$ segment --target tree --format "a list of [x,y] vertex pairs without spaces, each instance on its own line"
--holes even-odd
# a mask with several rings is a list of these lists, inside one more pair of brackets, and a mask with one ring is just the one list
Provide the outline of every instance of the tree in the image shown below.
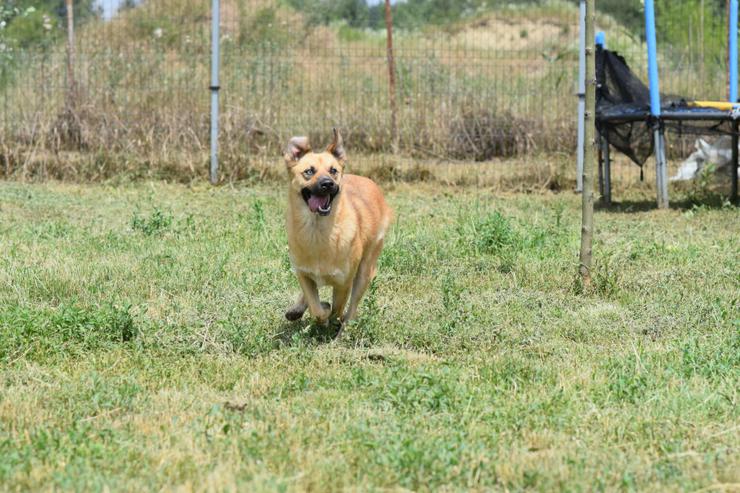
[[[39,47],[61,35],[65,25],[66,13],[65,0],[4,0],[4,5],[0,9],[0,22],[5,23],[0,31],[0,40],[8,46],[12,47],[23,48]],[[95,5],[94,0],[75,0],[75,19],[78,24],[99,15],[99,10]]]
[[351,27],[364,27],[368,25],[369,11],[370,9],[364,0],[288,0],[288,3],[295,8],[308,14],[308,22],[326,24],[337,21],[346,21]]

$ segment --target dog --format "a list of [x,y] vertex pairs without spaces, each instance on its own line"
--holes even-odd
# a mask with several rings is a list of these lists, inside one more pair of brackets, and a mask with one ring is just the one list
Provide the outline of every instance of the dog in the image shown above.
[[[383,247],[384,237],[394,216],[377,184],[368,178],[344,173],[347,158],[340,133],[333,128],[333,140],[323,152],[312,152],[308,137],[293,137],[288,143],[284,157],[289,179],[288,204],[286,223],[290,260],[302,291],[297,302],[286,311],[285,316],[290,321],[300,320],[307,309],[318,324],[326,324],[329,320],[339,324],[339,336],[344,325],[354,317],[361,299],[376,273],[377,261]],[[333,293],[331,304],[320,302],[318,287],[322,286],[332,286]]]
[[[707,164],[711,164],[715,165],[715,173],[731,175],[732,171],[732,137],[726,135],[720,137],[712,143],[700,138],[695,141],[695,150],[681,165],[676,174],[669,179],[669,181],[685,181],[692,180],[701,175],[702,171]],[[738,175],[740,178],[740,170],[738,170]]]

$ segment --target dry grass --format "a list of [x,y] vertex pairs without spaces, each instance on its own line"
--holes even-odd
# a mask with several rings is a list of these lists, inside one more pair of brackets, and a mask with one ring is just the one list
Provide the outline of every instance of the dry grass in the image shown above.
[[[109,23],[94,23],[78,28],[78,58],[76,71],[80,92],[73,105],[66,104],[64,50],[57,45],[42,53],[24,52],[13,66],[12,81],[0,89],[0,104],[6,110],[0,128],[0,175],[25,179],[44,177],[79,181],[108,179],[118,173],[133,177],[158,177],[185,182],[202,175],[207,163],[209,98],[208,5],[182,0],[157,0],[121,14]],[[434,159],[488,162],[502,158],[571,153],[575,143],[575,79],[577,59],[577,8],[570,2],[553,1],[526,8],[505,7],[459,24],[414,32],[396,33],[401,144],[404,155],[428,161]],[[308,133],[314,140],[322,138],[331,126],[339,126],[349,138],[356,152],[371,153],[390,150],[384,33],[352,29],[344,25],[307,26],[302,15],[273,0],[234,0],[224,3],[222,48],[221,135],[222,158],[228,179],[257,176],[291,135]],[[636,70],[641,73],[644,47],[610,17],[598,17],[599,28],[609,32],[609,46],[628,53]],[[687,67],[664,63],[663,80],[666,91],[696,90],[697,80],[684,76]],[[723,87],[723,77],[706,77],[700,88],[707,97]],[[534,181],[549,173],[547,169],[536,171]]]
[[[469,187],[484,188],[500,192],[540,193],[550,191],[570,191],[575,189],[576,179],[574,155],[552,153],[475,162],[430,156],[417,158],[378,153],[356,153],[350,139],[346,139],[350,153],[349,172],[370,177],[382,183],[390,185],[424,183],[447,187]],[[208,154],[204,151],[195,156],[189,152],[172,153],[165,162],[153,155],[144,161],[125,154],[109,154],[101,153],[91,156],[86,152],[64,151],[52,154],[39,151],[12,165],[9,177],[16,181],[33,181],[58,180],[82,183],[97,182],[116,184],[154,180],[194,185],[207,181]],[[282,157],[267,153],[264,149],[254,148],[254,155],[222,153],[220,161],[221,184],[283,184],[284,176]],[[640,197],[649,201],[655,197],[655,175],[652,159],[645,164],[642,179],[639,168],[626,157],[612,153],[612,182],[613,200],[619,202],[625,197]],[[671,184],[670,189],[672,200],[711,204],[722,203],[730,194],[730,181],[728,176],[718,175],[711,179]],[[675,159],[669,161],[669,175],[674,175],[682,161]],[[323,141],[316,138],[315,144],[319,149]]]
[[[78,33],[78,75],[81,92],[73,107],[74,139],[62,130],[65,122],[64,53],[61,46],[18,60],[15,81],[3,89],[7,104],[6,124],[1,127],[2,156],[5,169],[27,176],[30,163],[44,161],[65,151],[79,151],[88,155],[125,156],[143,166],[169,168],[185,154],[192,153],[186,168],[199,167],[208,140],[208,11],[203,7],[194,8],[183,0],[148,2],[141,8],[126,12],[109,23],[84,26]],[[559,20],[531,21],[519,13],[523,23],[540,22],[542,28],[514,50],[505,45],[490,48],[499,28],[516,31],[516,21],[509,12],[506,23],[492,14],[485,25],[456,26],[449,31],[397,33],[401,141],[407,155],[479,160],[537,152],[561,151],[572,147],[574,121],[570,117],[571,104],[565,104],[574,67],[575,31],[565,27],[576,11],[569,5],[561,4]],[[307,27],[301,17],[290,9],[265,1],[236,0],[225,4],[222,82],[222,145],[226,156],[276,151],[290,135],[314,131],[318,134],[334,124],[353,136],[355,148],[369,153],[389,149],[387,89],[383,33],[355,31],[345,27]],[[569,55],[547,62],[549,52]],[[547,104],[549,117],[543,118],[541,108]]]
[[[538,155],[527,157],[488,160],[481,162],[459,161],[432,157],[421,159],[379,153],[367,154],[352,154],[348,170],[352,173],[370,177],[384,183],[437,183],[447,185],[485,187],[501,191],[525,191],[566,190],[575,187],[575,174],[571,157],[566,155]],[[172,182],[193,183],[205,180],[207,155],[202,153],[199,163],[194,163],[190,154],[184,153],[167,162],[151,167],[125,156],[100,154],[92,159],[85,153],[65,151],[55,155],[38,153],[18,165],[12,177],[21,181],[59,180],[84,183],[91,182],[123,183],[134,181],[157,179]],[[224,183],[246,182],[251,183],[283,183],[284,173],[282,158],[278,156],[234,156],[226,155],[221,158],[221,178]]]

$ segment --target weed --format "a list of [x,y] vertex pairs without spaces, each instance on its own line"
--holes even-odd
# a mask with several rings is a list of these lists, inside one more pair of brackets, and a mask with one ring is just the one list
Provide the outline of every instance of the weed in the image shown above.
[[128,306],[118,307],[110,305],[93,309],[72,305],[63,305],[53,310],[31,310],[18,307],[0,311],[0,326],[3,330],[4,336],[0,343],[0,360],[12,359],[22,354],[31,357],[77,355],[87,351],[107,347],[112,344],[129,342],[137,336],[139,331]]
[[253,231],[258,234],[262,234],[265,230],[265,215],[263,203],[259,199],[255,199],[252,203],[251,208],[251,214],[249,217],[249,222],[251,226]]
[[519,241],[519,237],[512,226],[510,220],[497,211],[486,216],[475,225],[476,245],[478,251],[491,254],[501,254],[507,252],[515,246]]
[[141,216],[137,213],[134,214],[131,220],[131,228],[135,231],[139,231],[147,236],[151,236],[161,234],[169,229],[173,222],[173,216],[170,214],[165,212],[158,208],[155,208],[149,216]]
[[192,213],[188,213],[184,218],[179,219],[176,223],[175,231],[181,235],[189,235],[195,233],[197,228],[195,219]]
[[516,263],[517,249],[522,247],[522,238],[512,225],[510,220],[499,212],[495,211],[479,219],[472,224],[472,228],[465,234],[473,235],[472,242],[474,243],[476,252],[490,254],[496,256],[499,261],[498,270],[503,273],[511,273]]
[[634,404],[643,399],[650,386],[652,378],[650,370],[644,367],[638,356],[631,355],[625,358],[612,358],[606,363],[605,367],[608,377],[608,396],[619,402],[623,401]]
[[555,216],[555,229],[559,231],[561,228],[561,224],[563,215],[566,211],[566,203],[562,200],[558,200],[553,207],[553,211]]
[[624,264],[609,256],[596,260],[595,267],[592,271],[592,278],[593,288],[595,292],[604,297],[611,298],[619,295],[622,288],[622,271]]
[[732,378],[740,366],[740,332],[736,332],[734,337],[720,345],[714,344],[711,337],[703,338],[695,336],[684,342],[680,349],[680,359],[679,370],[687,379],[699,374],[707,379],[718,380],[728,377]]
[[442,325],[441,327],[444,334],[451,335],[459,327],[464,327],[468,317],[468,311],[466,310],[463,302],[464,290],[463,286],[448,272],[442,280],[441,286],[442,302],[442,311],[441,313]]
[[403,362],[396,361],[388,365],[388,374],[383,380],[369,379],[365,375],[359,380],[367,387],[380,391],[382,401],[404,413],[414,413],[418,411],[438,413],[452,411],[460,402],[461,383],[456,372],[448,367],[436,368],[410,367]]

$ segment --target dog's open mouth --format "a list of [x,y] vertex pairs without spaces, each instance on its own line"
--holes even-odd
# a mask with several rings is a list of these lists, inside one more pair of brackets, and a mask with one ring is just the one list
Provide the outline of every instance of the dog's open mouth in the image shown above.
[[334,197],[338,194],[338,189],[336,192],[322,195],[312,193],[307,187],[302,190],[302,195],[312,213],[317,213],[322,216],[326,216],[330,214]]

